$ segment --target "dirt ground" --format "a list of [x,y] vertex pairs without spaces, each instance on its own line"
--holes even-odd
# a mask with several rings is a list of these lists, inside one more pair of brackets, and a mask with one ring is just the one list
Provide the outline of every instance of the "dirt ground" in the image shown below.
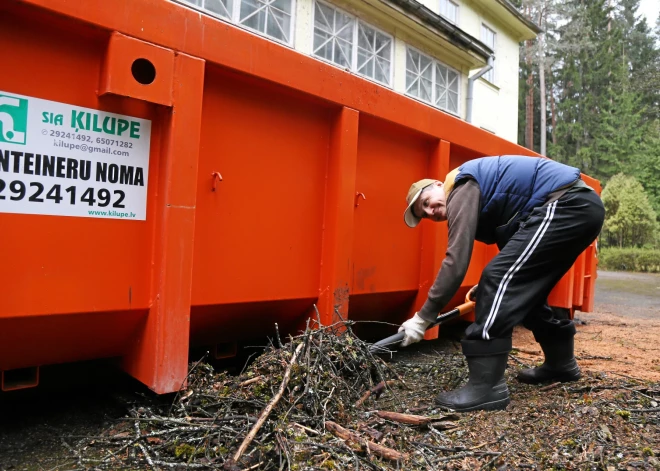
[[[172,402],[173,396],[155,397],[142,386],[122,373],[97,363],[91,363],[81,368],[61,369],[43,368],[42,384],[39,388],[10,394],[0,394],[0,471],[64,470],[81,469],[67,447],[86,437],[93,437],[117,426],[130,408],[155,406]],[[660,275],[599,272],[595,307],[592,313],[577,312],[576,356],[585,376],[612,376],[660,383]],[[472,418],[486,420],[483,425],[499,433],[499,428],[508,423],[504,417],[520,420],[532,413],[536,389],[512,381],[513,404],[507,412],[478,414]],[[458,350],[457,339],[462,330],[458,325],[444,333],[439,339],[398,355],[400,361],[418,365],[434,361],[438,357],[432,354],[437,349]],[[514,335],[515,359],[529,365],[542,361],[542,353],[531,334],[523,329],[516,329]],[[647,437],[654,454],[659,454],[660,432],[649,431]],[[473,430],[475,443],[485,441],[477,428]],[[439,387],[437,378],[427,385],[433,390]],[[660,469],[651,464],[646,463],[642,469]],[[562,407],[571,402],[560,395]],[[465,439],[457,435],[457,444]],[[537,424],[527,423],[531,430]],[[471,423],[468,416],[465,428]],[[467,463],[462,469],[471,469]]]
[[[575,318],[578,332],[575,339],[575,351],[580,366],[584,371],[603,372],[652,381],[660,381],[660,275],[613,272],[600,272],[597,282],[594,311],[589,313],[577,312]],[[514,345],[521,359],[526,359],[531,363],[542,360],[542,352],[529,331],[521,328],[514,332]]]

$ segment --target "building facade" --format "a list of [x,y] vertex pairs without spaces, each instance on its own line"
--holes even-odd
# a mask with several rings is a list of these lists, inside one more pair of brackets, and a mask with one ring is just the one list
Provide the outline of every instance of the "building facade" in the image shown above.
[[[180,4],[261,35],[299,52],[329,63],[405,95],[456,116],[512,142],[517,141],[519,42],[533,38],[540,30],[527,20],[506,0],[348,0],[175,0]],[[469,80],[489,65],[489,57],[493,66],[477,79]]]

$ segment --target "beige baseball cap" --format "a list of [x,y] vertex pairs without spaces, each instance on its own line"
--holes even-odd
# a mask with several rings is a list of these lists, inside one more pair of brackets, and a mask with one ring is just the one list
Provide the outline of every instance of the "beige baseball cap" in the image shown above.
[[406,199],[408,205],[404,213],[404,220],[407,225],[412,228],[416,227],[422,219],[415,215],[412,208],[424,189],[428,186],[438,181],[433,179],[423,179],[412,184],[408,192]]

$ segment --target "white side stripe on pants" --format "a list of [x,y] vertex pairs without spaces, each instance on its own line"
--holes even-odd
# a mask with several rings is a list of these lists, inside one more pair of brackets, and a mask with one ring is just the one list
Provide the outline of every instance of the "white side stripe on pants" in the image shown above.
[[552,221],[557,203],[556,200],[548,206],[545,218],[539,227],[528,245],[517,260],[509,269],[501,281],[497,291],[489,314],[483,329],[482,338],[486,340],[490,339],[488,331],[493,324],[510,280],[513,276],[529,258],[537,246]]

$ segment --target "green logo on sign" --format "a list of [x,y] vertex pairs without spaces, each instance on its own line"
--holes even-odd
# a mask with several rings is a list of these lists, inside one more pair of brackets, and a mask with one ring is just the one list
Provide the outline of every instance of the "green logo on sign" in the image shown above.
[[26,140],[28,105],[28,100],[11,96],[0,94],[0,142],[5,142],[15,144],[25,144]]

